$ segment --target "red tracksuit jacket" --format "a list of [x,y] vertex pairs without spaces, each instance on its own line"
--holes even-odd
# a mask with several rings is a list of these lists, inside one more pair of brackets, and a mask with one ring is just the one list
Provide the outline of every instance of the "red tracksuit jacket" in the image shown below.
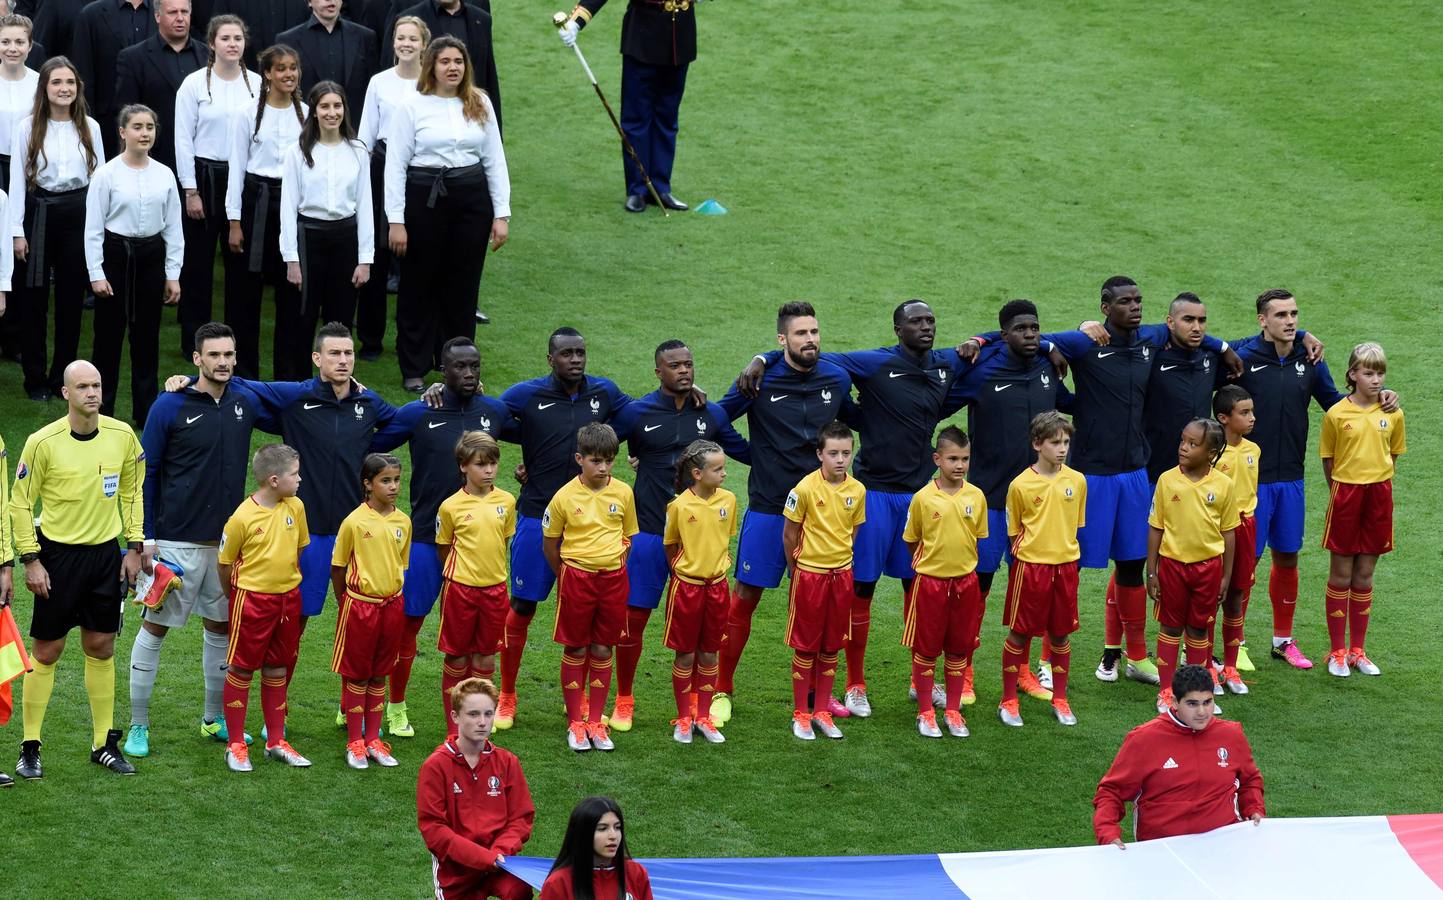
[[[615,868],[593,869],[593,893],[597,900],[652,900],[653,896],[647,871],[641,864],[629,858],[625,861],[626,883],[626,893],[624,898],[619,896],[619,886]],[[539,900],[574,900],[572,868],[566,867],[552,872],[544,882]]]
[[1214,718],[1204,730],[1195,732],[1167,712],[1131,730],[1095,793],[1093,826],[1098,843],[1106,844],[1121,836],[1119,826],[1128,800],[1134,803],[1134,836],[1137,841],[1204,832],[1249,818],[1254,813],[1265,813],[1262,778],[1240,724]]
[[418,827],[437,865],[436,878],[444,890],[458,890],[474,882],[479,875],[493,868],[497,854],[517,855],[531,835],[536,812],[519,762],[513,754],[488,742],[473,770],[453,741],[449,740],[434,751],[421,766],[417,786]]

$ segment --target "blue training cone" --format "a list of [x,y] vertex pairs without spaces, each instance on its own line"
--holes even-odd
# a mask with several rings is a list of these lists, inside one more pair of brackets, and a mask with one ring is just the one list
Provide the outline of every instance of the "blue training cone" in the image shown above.
[[727,214],[728,210],[714,199],[708,199],[700,203],[696,208],[696,213],[703,215],[718,216]]

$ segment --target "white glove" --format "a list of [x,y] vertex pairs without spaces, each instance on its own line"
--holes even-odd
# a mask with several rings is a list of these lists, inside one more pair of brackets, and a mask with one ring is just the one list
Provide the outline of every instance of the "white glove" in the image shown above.
[[568,47],[574,47],[576,42],[579,31],[579,27],[574,19],[570,19],[557,31],[563,44]]

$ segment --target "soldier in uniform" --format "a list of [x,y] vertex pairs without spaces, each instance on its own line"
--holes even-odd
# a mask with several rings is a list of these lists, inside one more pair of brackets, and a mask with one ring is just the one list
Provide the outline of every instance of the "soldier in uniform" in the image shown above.
[[[666,208],[683,211],[689,207],[671,194],[671,173],[675,156],[680,107],[688,68],[696,56],[695,0],[630,0],[622,25],[621,50],[623,57],[620,125]],[[622,153],[627,193],[625,208],[631,212],[642,212],[650,199],[643,176],[627,154]],[[580,0],[559,32],[564,44],[573,46],[578,33],[607,0]]]

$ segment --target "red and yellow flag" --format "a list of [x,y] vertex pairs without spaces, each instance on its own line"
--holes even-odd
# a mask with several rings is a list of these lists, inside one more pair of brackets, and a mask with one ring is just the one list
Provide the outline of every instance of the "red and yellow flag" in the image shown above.
[[25,649],[23,640],[9,606],[0,609],[0,725],[4,725],[9,721],[13,708],[13,703],[10,682],[30,670],[30,661]]

